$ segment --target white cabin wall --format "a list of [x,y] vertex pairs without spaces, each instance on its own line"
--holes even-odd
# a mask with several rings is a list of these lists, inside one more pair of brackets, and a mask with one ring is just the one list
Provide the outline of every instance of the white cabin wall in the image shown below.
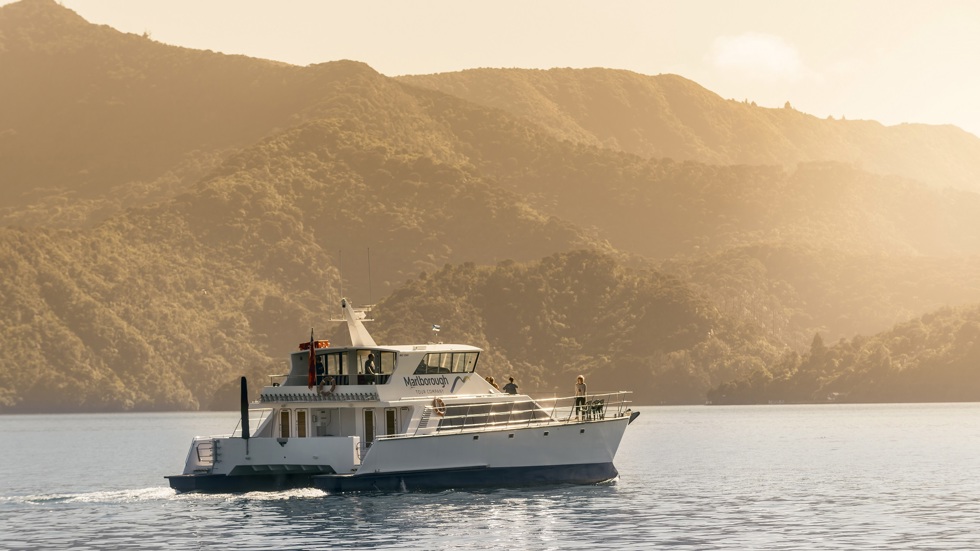
[[282,386],[306,386],[308,381],[309,365],[309,353],[305,352],[298,352],[290,355],[290,370],[289,375],[284,382]]
[[358,430],[359,422],[359,414],[361,410],[357,408],[343,408],[338,410],[340,414],[341,425],[341,434],[346,435],[360,435],[360,431]]
[[315,418],[311,434],[317,436],[339,436],[344,434],[342,426],[341,415],[342,410],[339,408],[314,408],[311,413]]

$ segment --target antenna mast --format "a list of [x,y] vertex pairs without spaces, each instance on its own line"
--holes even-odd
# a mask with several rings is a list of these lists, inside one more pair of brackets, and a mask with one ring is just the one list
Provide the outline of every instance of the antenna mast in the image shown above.
[[338,254],[339,262],[338,260],[339,265],[340,287],[340,296],[342,297],[344,296],[343,289],[343,270],[342,253],[342,249],[339,249]]
[[368,277],[369,293],[369,304],[373,304],[372,276],[371,273],[371,264],[370,247],[368,247],[367,250]]

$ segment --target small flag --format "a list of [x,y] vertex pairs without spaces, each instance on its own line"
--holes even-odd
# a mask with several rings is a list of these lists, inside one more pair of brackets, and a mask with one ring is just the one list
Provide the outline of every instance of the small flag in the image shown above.
[[432,327],[432,331],[434,332],[438,332],[441,330],[441,326],[436,324],[433,324]]
[[315,346],[316,344],[314,340],[313,330],[311,327],[311,334],[309,348],[309,356],[308,379],[308,389],[311,389],[316,383],[315,354]]

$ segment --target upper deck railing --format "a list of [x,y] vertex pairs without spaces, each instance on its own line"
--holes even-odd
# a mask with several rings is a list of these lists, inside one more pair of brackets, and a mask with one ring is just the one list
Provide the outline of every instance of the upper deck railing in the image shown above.
[[632,391],[620,391],[610,393],[590,394],[582,401],[577,401],[576,397],[566,397],[485,402],[452,403],[438,406],[432,405],[425,406],[420,423],[409,433],[379,436],[378,438],[417,436],[421,434],[443,434],[455,432],[482,432],[515,428],[562,425],[572,423],[597,421],[629,416]]

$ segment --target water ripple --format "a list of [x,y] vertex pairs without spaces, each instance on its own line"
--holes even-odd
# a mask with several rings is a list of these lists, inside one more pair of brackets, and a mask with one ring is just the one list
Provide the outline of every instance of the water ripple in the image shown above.
[[[980,406],[969,405],[742,408],[651,408],[631,427],[617,461],[622,477],[610,484],[478,491],[330,494],[312,490],[224,495],[176,494],[160,482],[161,468],[142,474],[142,463],[132,463],[127,479],[103,480],[91,469],[76,469],[63,481],[26,466],[3,484],[9,489],[0,498],[0,540],[4,549],[245,549],[350,549],[615,550],[828,550],[835,549],[936,550],[980,548],[980,537],[975,528],[980,512],[980,440],[974,428]],[[147,418],[119,416],[122,422],[145,423]],[[187,452],[182,440],[175,456]],[[106,447],[104,442],[94,441],[93,450]],[[114,431],[100,430],[111,441]],[[31,433],[18,427],[20,438]],[[124,488],[130,479],[142,482]]]

